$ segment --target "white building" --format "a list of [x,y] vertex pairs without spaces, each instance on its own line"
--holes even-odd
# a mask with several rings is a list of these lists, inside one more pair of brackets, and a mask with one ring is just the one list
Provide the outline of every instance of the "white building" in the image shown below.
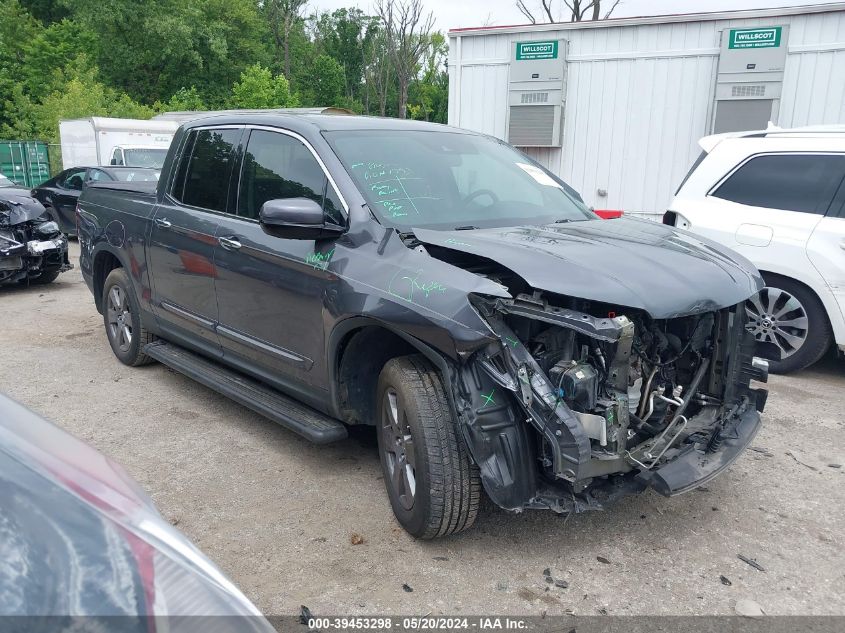
[[699,154],[698,138],[714,132],[765,128],[769,121],[783,127],[845,122],[845,3],[801,7],[617,19],[593,22],[457,29],[449,32],[449,124],[500,137],[519,147],[580,191],[587,203],[598,209],[621,209],[627,213],[662,214],[691,164]]

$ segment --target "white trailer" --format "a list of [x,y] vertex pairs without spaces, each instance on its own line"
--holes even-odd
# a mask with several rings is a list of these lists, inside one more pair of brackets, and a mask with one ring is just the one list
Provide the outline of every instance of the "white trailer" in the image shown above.
[[161,167],[168,149],[179,123],[175,121],[161,121],[96,117],[90,117],[84,119],[64,120],[59,123],[63,168],[98,165],[125,165],[137,167]]
[[577,189],[591,206],[660,218],[688,169],[700,152],[699,138],[717,132],[766,128],[770,121],[782,127],[845,123],[845,2],[796,7],[519,26],[455,29],[449,32],[449,124],[501,137],[517,146]]

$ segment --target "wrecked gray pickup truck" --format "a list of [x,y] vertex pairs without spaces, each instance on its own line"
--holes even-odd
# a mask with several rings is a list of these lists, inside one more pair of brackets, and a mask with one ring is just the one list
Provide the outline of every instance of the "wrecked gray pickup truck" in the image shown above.
[[20,187],[0,174],[0,285],[19,283],[45,284],[54,281],[60,273],[73,268],[69,262],[67,240],[61,233],[58,225],[54,222],[39,201],[32,197],[29,190]]
[[563,513],[599,509],[615,498],[651,487],[666,496],[682,493],[706,482],[732,463],[757,433],[767,392],[750,384],[768,379],[766,362],[755,359],[743,303],[761,288],[760,276],[747,261],[723,247],[670,226],[633,219],[599,220],[567,185],[515,149],[488,137],[431,124],[364,117],[254,115],[207,117],[184,125],[175,136],[158,185],[97,183],[81,194],[78,213],[82,273],[93,293],[115,356],[130,366],[158,360],[318,443],[343,439],[350,424],[376,425],[387,496],[401,525],[416,537],[431,538],[461,531],[474,523],[482,488],[495,503],[508,510],[547,509]]

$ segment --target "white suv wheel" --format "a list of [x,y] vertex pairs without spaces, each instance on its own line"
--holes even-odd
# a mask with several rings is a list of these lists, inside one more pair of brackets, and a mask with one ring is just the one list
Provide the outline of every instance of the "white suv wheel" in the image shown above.
[[806,309],[797,298],[784,290],[767,286],[757,295],[748,300],[746,307],[749,321],[746,327],[753,334],[758,342],[775,344],[779,350],[781,361],[794,354],[803,346],[807,339],[809,328],[809,324]]

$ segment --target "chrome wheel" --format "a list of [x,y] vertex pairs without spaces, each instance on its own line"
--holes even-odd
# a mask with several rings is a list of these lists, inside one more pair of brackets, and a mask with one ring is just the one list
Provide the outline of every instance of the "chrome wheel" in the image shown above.
[[746,302],[746,310],[749,320],[745,328],[753,334],[758,342],[774,344],[778,348],[781,360],[788,358],[797,352],[806,342],[808,334],[808,321],[806,309],[796,297],[784,290],[772,287],[766,287]]
[[386,463],[388,478],[388,485],[392,487],[403,509],[409,510],[414,506],[416,486],[414,444],[406,414],[399,401],[397,393],[391,386],[385,392],[383,405],[382,424],[382,447]]
[[127,299],[125,293],[119,286],[115,285],[110,288],[107,297],[107,313],[108,335],[121,352],[127,352],[131,346],[132,340],[132,320]]

